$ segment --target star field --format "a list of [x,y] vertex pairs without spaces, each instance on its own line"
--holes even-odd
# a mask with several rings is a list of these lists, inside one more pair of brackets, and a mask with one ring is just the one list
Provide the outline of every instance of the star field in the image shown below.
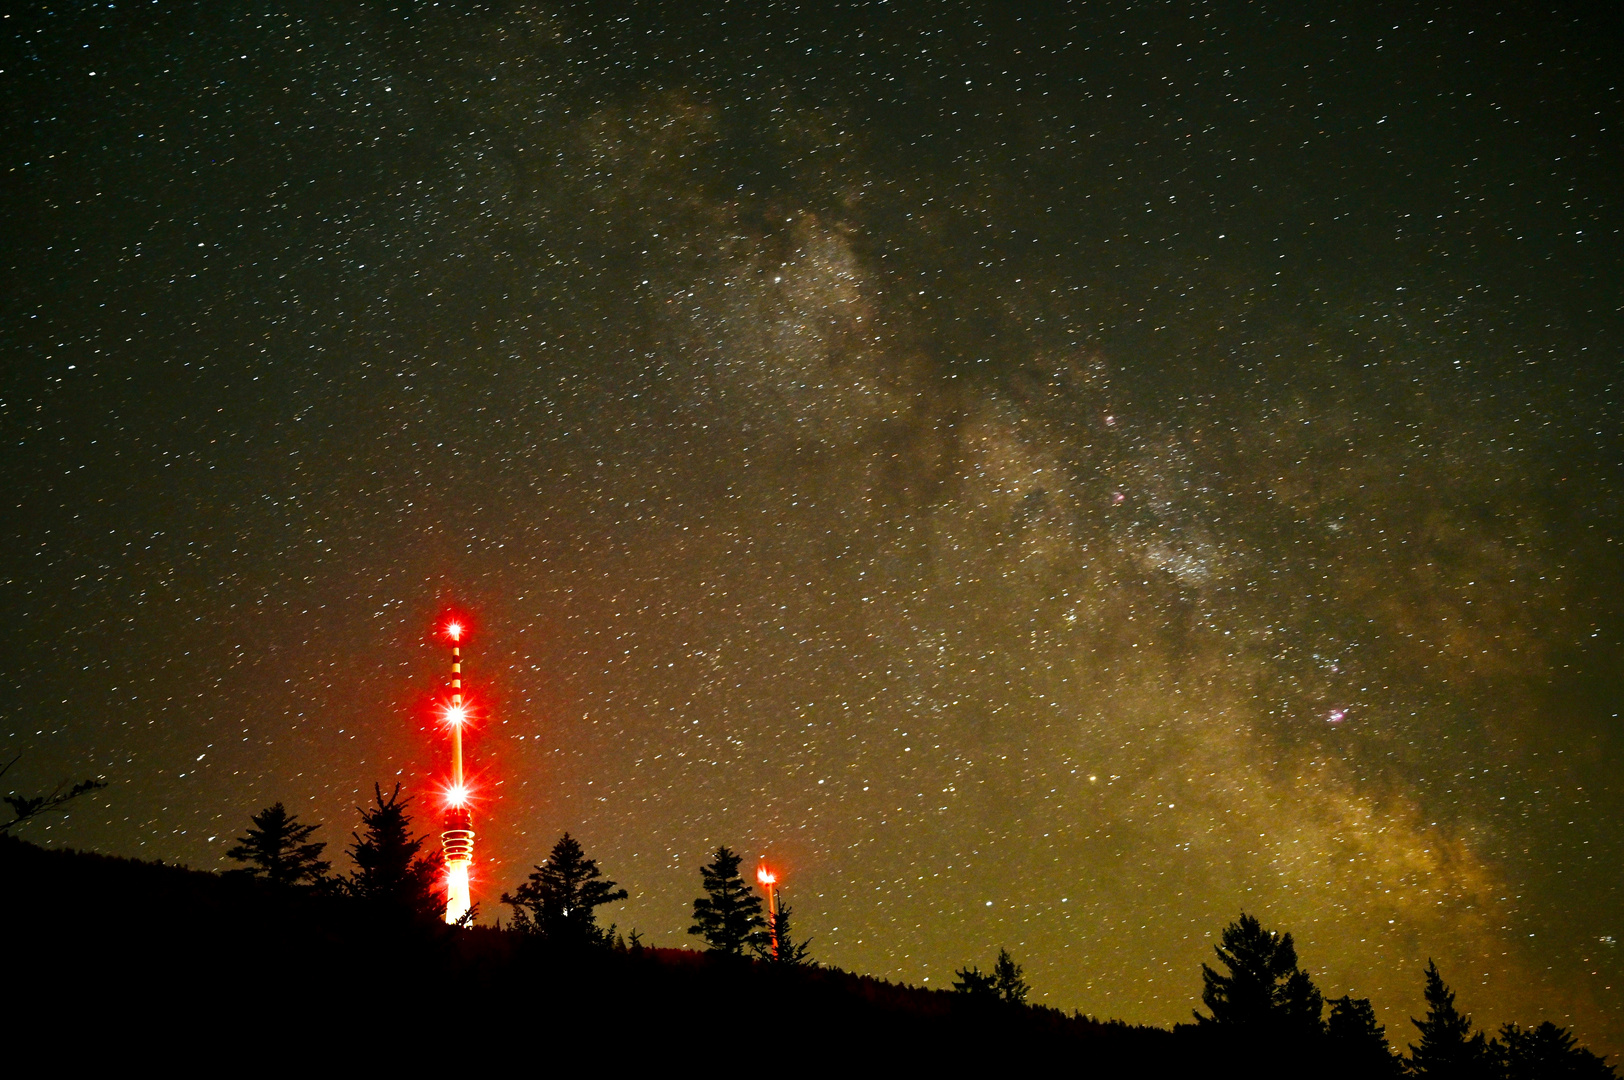
[[1624,1052],[1621,725],[1618,88],[1615,32],[1562,11],[1486,13],[1379,4],[1053,4],[1023,16],[991,3],[150,4],[27,5],[4,17],[0,432],[10,566],[0,578],[6,662],[0,740],[19,790],[98,773],[110,786],[25,838],[218,869],[251,812],[280,799],[341,847],[374,783],[402,781],[427,812],[442,753],[427,706],[449,669],[432,624],[449,604],[468,610],[482,916],[567,829],[632,896],[606,916],[662,945],[682,946],[700,865],[719,843],[773,858],[818,960],[933,987],[1008,946],[1044,1004],[1161,1025],[1188,1018],[1214,935],[1243,908],[1296,935],[1300,957],[1327,995],[1370,996],[1394,1043],[1406,1042],[1431,956],[1481,1025],[1556,1019],[1599,1052]]

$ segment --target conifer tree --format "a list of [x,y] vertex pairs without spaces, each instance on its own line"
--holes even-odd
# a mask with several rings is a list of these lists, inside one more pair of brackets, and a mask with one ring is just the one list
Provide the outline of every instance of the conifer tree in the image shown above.
[[[759,957],[768,962],[793,966],[816,966],[809,956],[810,939],[800,942],[794,941],[791,931],[791,907],[782,901],[782,890],[780,890],[780,900],[776,911],[771,917],[772,936],[758,934],[754,947]],[[776,952],[773,948],[776,940]]]
[[706,896],[694,900],[693,923],[688,932],[705,938],[710,951],[737,956],[758,941],[766,924],[761,914],[761,899],[750,888],[738,872],[741,857],[724,846],[717,848],[713,862],[701,868],[702,882]]
[[261,877],[278,886],[321,883],[330,868],[330,863],[320,859],[326,842],[311,842],[309,838],[319,826],[300,824],[296,816],[287,812],[282,803],[278,802],[251,817],[252,826],[227,853],[228,857],[248,865],[230,873]]
[[1426,1020],[1411,1020],[1421,1034],[1420,1045],[1410,1045],[1409,1068],[1414,1075],[1439,1080],[1490,1080],[1497,1074],[1483,1032],[1473,1033],[1470,1017],[1461,1015],[1455,1006],[1455,995],[1443,981],[1435,963],[1429,959],[1424,996],[1428,1006]]
[[992,973],[996,990],[1001,999],[1012,1004],[1024,1004],[1030,988],[1022,976],[1023,970],[1022,966],[1014,962],[1007,949],[1001,948]]
[[998,999],[999,995],[996,973],[982,973],[977,966],[972,965],[955,970],[954,990],[976,1000],[994,1001]]
[[514,908],[513,927],[536,933],[552,944],[570,947],[608,944],[608,933],[596,925],[595,908],[629,898],[626,889],[617,889],[614,881],[604,879],[596,861],[586,857],[578,841],[565,832],[544,863],[535,867],[528,879],[511,894],[504,893],[500,901]]
[[399,783],[387,799],[375,783],[376,807],[359,810],[362,818],[362,833],[353,834],[355,842],[349,850],[356,867],[346,885],[350,893],[382,913],[423,921],[439,919],[445,907],[439,887],[443,862],[437,850],[426,856],[419,855],[426,838],[411,836],[411,818],[407,811],[411,799],[401,800]]
[[1571,1033],[1548,1020],[1535,1027],[1524,1029],[1513,1023],[1504,1024],[1498,1038],[1489,1044],[1506,1080],[1612,1080],[1616,1075],[1613,1067],[1589,1050],[1579,1046]]
[[1332,1002],[1326,1025],[1328,1057],[1331,1075],[1373,1079],[1394,1078],[1403,1075],[1402,1060],[1394,1054],[1386,1039],[1384,1029],[1377,1021],[1369,999],[1355,999],[1345,995]]
[[1212,1015],[1195,1014],[1199,1023],[1234,1028],[1258,1028],[1293,1037],[1311,1037],[1321,1033],[1322,996],[1307,973],[1299,969],[1292,936],[1264,930],[1257,919],[1244,913],[1225,928],[1215,951],[1229,974],[1220,974],[1206,964],[1202,965],[1203,988],[1202,1000]]

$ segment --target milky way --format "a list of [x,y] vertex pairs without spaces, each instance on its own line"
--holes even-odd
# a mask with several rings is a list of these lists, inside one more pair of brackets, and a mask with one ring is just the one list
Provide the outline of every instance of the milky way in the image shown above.
[[29,839],[218,868],[251,811],[280,798],[341,844],[376,780],[427,796],[444,763],[425,707],[447,666],[432,621],[452,603],[473,612],[483,916],[566,829],[632,894],[609,917],[659,944],[682,945],[699,866],[719,843],[772,858],[819,960],[934,987],[1007,945],[1046,1004],[1141,1022],[1186,1020],[1216,931],[1243,909],[1291,932],[1322,990],[1372,997],[1395,1042],[1407,1042],[1429,956],[1482,1024],[1556,1018],[1600,1050],[1624,1050],[1620,557],[1618,87],[1608,34],[1581,22],[1418,12],[1412,5],[1069,6],[1017,20],[1001,5],[412,5],[33,5],[7,18],[0,413],[10,566],[0,582],[6,699],[0,735],[18,789],[99,773],[111,786]]

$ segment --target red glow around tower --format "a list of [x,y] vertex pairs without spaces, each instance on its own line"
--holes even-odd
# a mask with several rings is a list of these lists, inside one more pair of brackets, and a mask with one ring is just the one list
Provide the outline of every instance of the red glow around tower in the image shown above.
[[775,959],[779,956],[778,923],[777,874],[769,869],[764,859],[759,863],[756,873],[758,882],[766,892],[768,903],[768,926],[771,954]]
[[433,635],[445,643],[453,645],[467,644],[475,629],[477,621],[468,610],[454,604],[440,609],[433,623]]
[[449,702],[442,708],[442,717],[450,735],[451,773],[442,793],[445,805],[444,828],[441,835],[446,871],[447,899],[445,917],[448,923],[458,923],[470,909],[469,881],[474,852],[475,833],[471,805],[473,799],[472,788],[465,776],[463,738],[470,714],[462,685],[462,642],[468,632],[469,621],[459,614],[449,614],[440,621],[440,631],[451,647],[451,677]]

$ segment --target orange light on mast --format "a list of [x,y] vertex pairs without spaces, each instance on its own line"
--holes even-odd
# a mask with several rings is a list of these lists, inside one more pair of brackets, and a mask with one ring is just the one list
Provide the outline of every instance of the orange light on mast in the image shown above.
[[767,894],[768,904],[768,928],[772,955],[776,959],[779,953],[776,892],[777,875],[768,868],[763,858],[756,871],[757,880]]

